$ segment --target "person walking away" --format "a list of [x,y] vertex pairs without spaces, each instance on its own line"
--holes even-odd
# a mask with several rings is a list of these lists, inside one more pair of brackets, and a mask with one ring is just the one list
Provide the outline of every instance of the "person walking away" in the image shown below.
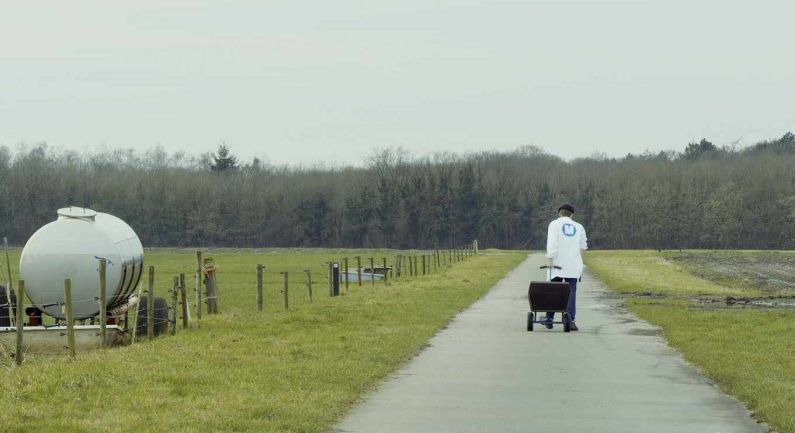
[[[575,323],[576,307],[576,295],[577,283],[581,278],[584,266],[581,254],[581,250],[587,250],[587,239],[584,227],[572,219],[575,212],[574,207],[568,204],[563,204],[558,210],[559,217],[551,222],[548,227],[547,248],[546,255],[551,272],[552,280],[559,282],[564,281],[568,283],[570,288],[570,294],[567,309],[571,322],[571,331],[579,330]],[[554,313],[548,311],[545,326],[549,329],[553,328]],[[554,268],[555,265],[562,269]]]

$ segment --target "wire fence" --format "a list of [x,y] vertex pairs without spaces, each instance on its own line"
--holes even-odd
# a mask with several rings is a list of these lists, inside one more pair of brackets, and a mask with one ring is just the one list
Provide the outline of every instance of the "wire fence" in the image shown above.
[[[15,355],[18,365],[22,363],[26,346],[24,340],[25,326],[30,328],[68,330],[56,334],[56,338],[68,338],[65,347],[74,358],[76,345],[73,333],[76,327],[92,326],[103,330],[99,346],[105,347],[117,344],[127,344],[169,333],[173,336],[177,330],[200,326],[201,315],[218,313],[218,303],[222,298],[220,288],[224,283],[224,276],[252,275],[256,289],[255,295],[257,310],[265,310],[266,286],[270,295],[283,298],[283,310],[289,311],[290,301],[294,302],[296,285],[307,290],[308,304],[312,303],[313,291],[324,283],[328,285],[330,296],[338,296],[344,286],[346,292],[351,285],[383,284],[430,275],[476,254],[478,247],[474,244],[446,250],[401,252],[389,257],[347,257],[320,262],[308,268],[273,270],[261,264],[251,271],[233,270],[218,273],[210,258],[210,267],[203,267],[201,253],[197,251],[197,267],[192,272],[166,276],[155,274],[155,267],[149,266],[148,280],[143,274],[136,290],[121,295],[121,282],[104,298],[105,324],[102,319],[102,290],[98,289],[98,295],[71,297],[71,280],[64,280],[64,294],[52,294],[52,300],[34,303],[25,295],[19,303],[16,294],[24,292],[24,280],[14,284],[0,285],[0,333],[18,333]],[[85,317],[74,318],[74,305],[80,306]],[[16,309],[21,305],[25,309],[22,315]],[[111,332],[107,333],[107,326],[111,326]],[[252,284],[246,284],[247,291]]]

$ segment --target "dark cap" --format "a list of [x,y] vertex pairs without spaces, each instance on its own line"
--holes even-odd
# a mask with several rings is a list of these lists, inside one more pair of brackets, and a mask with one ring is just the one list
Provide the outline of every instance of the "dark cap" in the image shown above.
[[558,212],[560,212],[560,210],[566,210],[572,213],[573,215],[575,212],[575,211],[574,207],[569,204],[564,204],[558,208]]

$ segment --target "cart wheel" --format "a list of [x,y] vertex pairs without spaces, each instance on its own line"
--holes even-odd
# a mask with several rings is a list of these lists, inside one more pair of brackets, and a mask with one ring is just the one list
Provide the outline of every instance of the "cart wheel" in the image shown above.
[[564,332],[570,332],[571,325],[571,321],[568,313],[563,313],[563,322]]
[[528,313],[527,326],[527,331],[532,332],[533,330],[534,314],[531,312]]

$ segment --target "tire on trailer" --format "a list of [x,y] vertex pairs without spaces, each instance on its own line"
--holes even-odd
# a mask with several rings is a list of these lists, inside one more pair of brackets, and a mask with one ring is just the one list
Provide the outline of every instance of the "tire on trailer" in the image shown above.
[[[158,297],[154,297],[154,320],[153,335],[156,337],[167,332],[168,326],[168,312],[169,308],[165,299]],[[136,324],[136,333],[139,337],[143,337],[147,335],[147,320],[148,316],[147,312],[148,296],[142,296],[138,305]]]
[[534,314],[531,312],[528,313],[527,326],[527,331],[532,332],[533,330],[533,328]]
[[571,328],[571,322],[570,317],[568,313],[563,313],[563,322],[564,332],[570,332]]

